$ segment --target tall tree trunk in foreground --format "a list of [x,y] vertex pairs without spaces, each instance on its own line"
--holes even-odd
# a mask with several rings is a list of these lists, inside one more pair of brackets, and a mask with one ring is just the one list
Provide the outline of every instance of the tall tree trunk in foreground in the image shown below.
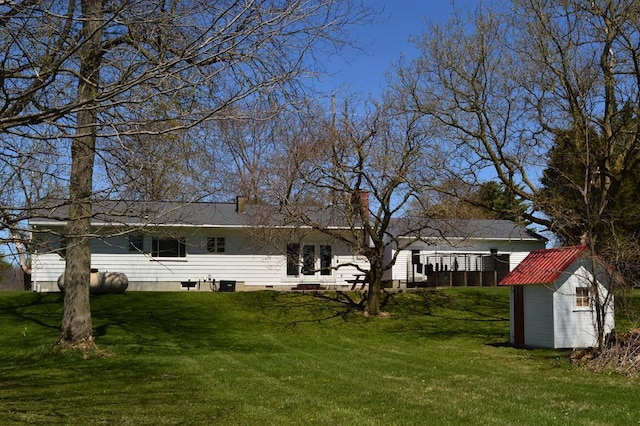
[[66,267],[64,276],[65,290],[64,309],[61,328],[57,346],[62,347],[79,348],[85,350],[94,346],[93,339],[89,292],[91,262],[90,235],[94,159],[95,155],[97,114],[94,101],[98,93],[99,73],[101,58],[102,0],[82,0],[83,36],[86,41],[80,54],[80,76],[78,86],[78,100],[86,104],[77,114],[76,129],[71,148],[72,162],[69,190],[70,202],[67,230]]

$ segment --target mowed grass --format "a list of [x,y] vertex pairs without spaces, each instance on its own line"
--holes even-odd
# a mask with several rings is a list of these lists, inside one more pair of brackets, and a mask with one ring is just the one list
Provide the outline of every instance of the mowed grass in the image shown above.
[[[508,288],[430,290],[395,295],[386,306],[390,318],[368,318],[335,301],[306,294],[267,292],[243,293],[132,293],[91,297],[96,340],[108,356],[59,355],[52,352],[61,319],[62,299],[59,294],[0,293],[0,424],[84,424],[135,425],[190,424],[240,425],[309,425],[546,424],[617,425],[638,423],[640,379],[609,373],[593,373],[571,365],[568,351],[514,349],[508,345],[509,315]],[[635,314],[625,310],[623,325],[632,328]]]

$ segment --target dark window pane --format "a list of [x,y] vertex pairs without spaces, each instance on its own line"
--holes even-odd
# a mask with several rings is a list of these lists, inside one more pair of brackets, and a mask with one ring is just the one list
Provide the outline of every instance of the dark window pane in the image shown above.
[[132,234],[128,236],[128,250],[130,251],[139,252],[143,252],[144,248],[144,239],[142,234]]
[[207,239],[207,251],[210,252],[218,252],[220,253],[225,252],[225,238],[221,237],[210,237],[208,238]]
[[332,251],[331,246],[325,245],[320,246],[320,261],[321,275],[331,275],[331,269],[330,269],[332,261]]
[[300,245],[295,243],[287,244],[286,252],[287,256],[287,275],[292,276],[299,276]]
[[303,258],[302,273],[305,275],[314,275],[315,271],[315,246],[311,245],[304,245],[302,253]]
[[60,246],[58,250],[58,254],[63,258],[65,258],[66,254],[67,245],[68,243],[66,235],[61,235],[60,238]]
[[179,240],[170,238],[162,239],[153,238],[152,243],[152,256],[157,257],[186,257],[186,246],[184,238]]

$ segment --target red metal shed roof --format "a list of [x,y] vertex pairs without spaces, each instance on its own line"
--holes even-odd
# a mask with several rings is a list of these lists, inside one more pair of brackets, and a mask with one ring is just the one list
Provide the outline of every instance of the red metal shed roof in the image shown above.
[[532,251],[517,267],[501,280],[499,284],[504,286],[511,285],[546,284],[552,284],[560,275],[564,271],[583,253],[587,250],[587,246],[583,245]]

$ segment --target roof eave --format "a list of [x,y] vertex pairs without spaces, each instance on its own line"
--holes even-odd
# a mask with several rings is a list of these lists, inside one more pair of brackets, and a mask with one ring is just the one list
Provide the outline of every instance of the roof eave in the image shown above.
[[[313,229],[313,227],[306,225],[258,225],[236,224],[192,224],[170,223],[163,223],[163,224],[148,222],[95,222],[91,222],[91,227],[113,227],[154,228],[221,228],[234,229],[238,228],[247,229],[255,228],[296,229]],[[43,221],[30,221],[30,225],[38,227],[47,226],[65,226],[67,221],[45,220]],[[343,226],[328,226],[328,230],[360,230],[363,228],[354,228]]]

